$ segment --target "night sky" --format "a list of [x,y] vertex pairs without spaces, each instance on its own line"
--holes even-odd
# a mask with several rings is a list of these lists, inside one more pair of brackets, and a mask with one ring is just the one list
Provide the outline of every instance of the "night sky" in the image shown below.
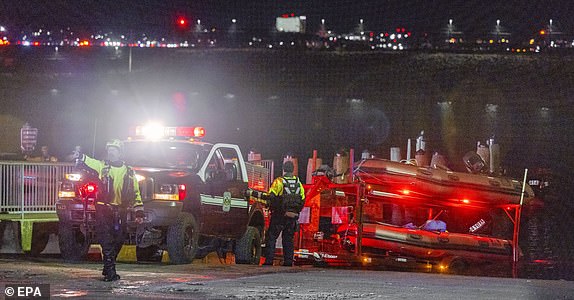
[[193,21],[198,17],[205,26],[224,28],[228,26],[232,18],[236,18],[244,30],[260,30],[267,31],[272,28],[275,17],[285,13],[293,13],[307,16],[309,31],[315,31],[323,17],[328,28],[340,33],[352,32],[362,17],[366,30],[383,31],[402,26],[416,32],[438,33],[445,27],[449,19],[453,19],[456,29],[472,35],[491,31],[498,18],[504,28],[516,35],[527,35],[537,31],[551,19],[559,31],[574,32],[574,2],[569,0],[523,1],[505,0],[486,1],[482,0],[459,0],[451,1],[429,0],[368,0],[358,1],[354,0],[264,1],[236,0],[193,1],[183,0],[144,0],[140,1],[112,0],[89,1],[85,0],[1,0],[0,5],[0,24],[9,28],[34,29],[39,26],[54,27],[69,26],[78,28],[106,30],[108,29],[121,30],[133,29],[170,30],[178,16],[185,16]]

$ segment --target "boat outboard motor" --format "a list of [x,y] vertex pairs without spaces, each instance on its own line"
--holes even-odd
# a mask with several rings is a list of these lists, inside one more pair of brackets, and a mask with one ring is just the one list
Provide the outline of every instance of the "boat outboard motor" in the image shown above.
[[473,151],[469,151],[464,155],[463,160],[466,167],[469,172],[474,173],[480,173],[486,165],[482,158],[475,152]]

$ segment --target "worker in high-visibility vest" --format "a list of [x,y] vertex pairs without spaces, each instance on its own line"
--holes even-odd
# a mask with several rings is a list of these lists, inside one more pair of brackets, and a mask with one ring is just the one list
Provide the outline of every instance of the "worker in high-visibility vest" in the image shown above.
[[273,261],[275,253],[275,248],[276,241],[280,233],[282,233],[282,242],[284,258],[283,262],[283,266],[292,266],[294,257],[294,234],[296,230],[299,214],[303,208],[305,196],[304,189],[298,177],[293,175],[294,165],[292,161],[286,161],[283,165],[284,175],[275,179],[272,184],[266,196],[271,210],[271,218],[267,238],[265,250],[265,260],[264,265],[273,265]]
[[116,258],[125,240],[127,216],[128,210],[133,210],[135,214],[135,222],[139,224],[143,222],[143,206],[138,183],[134,171],[121,160],[123,143],[119,140],[115,139],[106,144],[107,156],[107,160],[101,161],[82,154],[77,154],[78,159],[88,167],[94,170],[98,173],[102,183],[102,197],[98,197],[96,201],[96,234],[102,249],[104,281],[115,281],[121,278],[116,272]]

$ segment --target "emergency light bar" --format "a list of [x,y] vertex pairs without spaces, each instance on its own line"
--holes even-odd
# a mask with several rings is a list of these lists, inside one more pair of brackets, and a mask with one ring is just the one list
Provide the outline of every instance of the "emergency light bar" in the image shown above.
[[205,136],[205,129],[202,127],[170,127],[155,125],[149,125],[145,126],[137,126],[133,128],[132,132],[134,136],[143,137],[148,139],[171,138],[180,137],[197,138],[201,138]]

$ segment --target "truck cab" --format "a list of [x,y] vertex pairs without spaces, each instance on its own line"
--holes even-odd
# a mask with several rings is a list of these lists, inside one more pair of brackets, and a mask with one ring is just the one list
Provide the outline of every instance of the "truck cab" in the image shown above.
[[[220,256],[233,251],[237,263],[258,264],[261,251],[261,237],[264,232],[263,206],[246,196],[249,184],[247,166],[237,145],[221,143],[213,144],[201,141],[205,131],[200,127],[163,127],[154,131],[162,133],[151,138],[145,136],[146,128],[135,128],[136,135],[124,141],[123,156],[128,166],[132,167],[137,177],[144,206],[144,224],[137,225],[128,217],[128,236],[126,243],[136,245],[138,259],[144,260],[159,250],[167,250],[171,263],[189,263],[195,258],[200,258],[215,250]],[[99,197],[97,189],[93,189],[91,194],[84,189],[85,185],[94,180],[80,174],[75,182],[68,178],[61,183],[57,206],[60,228],[65,233],[60,235],[60,246],[64,258],[79,260],[85,258],[85,246],[94,240],[95,209],[93,202]]]

